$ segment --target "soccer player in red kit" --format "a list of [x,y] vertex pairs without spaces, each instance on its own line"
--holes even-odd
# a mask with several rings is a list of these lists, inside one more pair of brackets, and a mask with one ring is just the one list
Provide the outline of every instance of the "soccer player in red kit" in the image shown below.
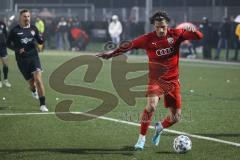
[[150,19],[151,24],[153,24],[155,31],[142,35],[135,39],[127,46],[121,46],[115,50],[108,53],[101,53],[96,56],[106,59],[119,55],[132,49],[139,49],[137,48],[145,49],[149,60],[148,88],[147,89],[147,104],[142,114],[141,121],[140,133],[139,138],[135,146],[135,149],[143,149],[145,142],[145,137],[155,110],[160,98],[164,98],[164,104],[167,109],[168,107],[170,112],[168,116],[163,119],[163,121],[156,123],[155,128],[155,133],[152,139],[152,143],[155,145],[158,145],[160,140],[160,136],[164,128],[168,128],[180,120],[181,114],[181,97],[180,93],[179,70],[179,48],[181,43],[185,40],[199,40],[203,38],[203,36],[201,32],[197,30],[194,26],[188,25],[181,29],[174,29],[168,28],[168,24],[170,20],[166,12],[159,11],[153,15]]

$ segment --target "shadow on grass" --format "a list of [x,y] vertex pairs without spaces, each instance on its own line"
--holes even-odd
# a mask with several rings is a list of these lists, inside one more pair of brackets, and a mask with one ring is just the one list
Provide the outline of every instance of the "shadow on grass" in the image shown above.
[[158,151],[155,153],[160,154],[176,154],[176,152],[172,151]]
[[0,149],[0,155],[14,154],[27,153],[37,152],[39,153],[43,152],[54,153],[71,154],[89,154],[89,155],[93,154],[100,155],[105,154],[109,155],[113,154],[130,156],[134,155],[134,151],[133,147],[126,146],[119,149],[109,148],[47,148],[39,149],[41,148],[31,149]]
[[0,107],[0,110],[9,110],[9,107]]

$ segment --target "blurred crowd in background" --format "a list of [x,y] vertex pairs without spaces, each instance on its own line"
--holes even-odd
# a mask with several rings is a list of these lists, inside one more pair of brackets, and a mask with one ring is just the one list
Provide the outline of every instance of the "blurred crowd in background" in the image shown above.
[[[133,17],[130,16],[127,20],[123,22],[119,20],[118,15],[113,15],[105,21],[100,23],[82,21],[77,17],[53,17],[45,15],[37,15],[32,17],[32,23],[36,25],[39,30],[45,37],[45,42],[44,49],[51,49],[75,51],[85,51],[89,43],[95,42],[104,43],[111,41],[116,44],[118,44],[126,40],[131,40],[144,33],[144,24],[138,21]],[[240,23],[235,22],[236,16],[231,16],[229,17],[223,17],[222,22],[216,23],[211,23],[208,19],[208,17],[202,17],[201,21],[192,22],[204,35],[203,40],[199,42],[191,41],[193,42],[188,41],[184,42],[181,47],[181,57],[196,58],[199,51],[202,55],[202,59],[214,59],[218,61],[220,54],[225,54],[226,61],[230,60],[234,61],[238,61],[238,50],[240,46]],[[17,17],[13,18],[3,18],[2,20],[7,24],[8,30],[17,24]],[[174,28],[181,23],[173,19],[169,25],[170,27]],[[230,49],[234,50],[234,55],[230,57],[229,52]],[[133,54],[138,54],[138,51],[133,51]]]
[[[68,18],[64,17],[54,18],[44,18],[40,17],[36,16],[38,17],[32,17],[31,22],[33,24],[38,28],[39,32],[43,35],[45,40],[44,47],[46,49],[68,50],[73,51],[82,51],[86,50],[86,47],[89,42],[89,36],[85,30],[81,27],[81,23],[79,19],[77,18],[68,17]],[[11,20],[4,18],[3,20],[7,26],[8,30],[9,30],[13,27],[18,24],[18,21],[16,17],[12,20]]]
[[[225,60],[227,61],[231,60],[232,61],[237,61],[238,59],[238,51],[240,48],[240,22],[238,23],[234,21],[235,17],[233,16],[229,16],[231,17],[223,17],[222,22],[221,22],[214,26],[208,19],[207,17],[203,17],[201,22],[197,23],[196,26],[204,35],[204,37],[201,41],[197,42],[194,41],[190,42],[183,43],[183,48],[184,46],[187,50],[185,56],[195,57],[196,53],[197,53],[196,48],[196,47],[201,46],[202,48],[202,55],[203,59],[207,59],[212,60],[210,59],[218,60],[220,56],[222,50],[224,55],[225,53]],[[234,50],[234,55],[233,57],[229,57],[229,52],[230,48]],[[212,52],[213,50],[211,49],[215,49],[216,52]]]

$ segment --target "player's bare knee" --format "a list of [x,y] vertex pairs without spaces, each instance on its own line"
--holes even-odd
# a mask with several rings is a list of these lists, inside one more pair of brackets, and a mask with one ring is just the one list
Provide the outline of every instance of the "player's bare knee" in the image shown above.
[[147,110],[150,112],[155,112],[156,110],[156,104],[152,102],[153,103],[150,102],[147,106]]
[[35,84],[38,86],[42,84],[42,82],[41,78],[37,77],[36,79],[35,77]]

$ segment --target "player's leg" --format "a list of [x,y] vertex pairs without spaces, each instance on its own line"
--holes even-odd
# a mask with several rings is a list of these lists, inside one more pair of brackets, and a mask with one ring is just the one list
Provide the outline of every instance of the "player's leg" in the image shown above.
[[29,87],[32,93],[32,97],[36,99],[40,99],[39,98],[37,90],[34,79],[32,76],[28,81],[29,85]]
[[[31,57],[33,58],[29,59],[30,64],[29,66],[29,70],[32,76],[33,81],[34,80],[34,85],[32,84],[33,87],[35,84],[36,88],[39,98],[40,106],[40,110],[43,112],[47,112],[48,110],[45,104],[45,90],[42,79],[42,72],[40,60],[38,56],[34,57]],[[32,81],[29,82],[32,82],[33,83]]]
[[135,149],[143,149],[144,147],[146,137],[145,139],[145,137],[147,133],[147,131],[151,122],[152,118],[153,115],[156,109],[159,99],[160,98],[156,95],[152,95],[147,97],[147,104],[142,114],[141,120],[140,123],[141,123],[140,130],[139,138],[135,146]]
[[158,145],[160,141],[161,134],[164,128],[167,128],[171,126],[180,120],[181,114],[181,100],[180,89],[180,85],[179,81],[178,81],[171,83],[174,85],[174,89],[166,94],[164,96],[164,104],[166,108],[169,108],[170,113],[160,122],[156,123],[155,128],[155,133],[152,139],[152,143],[156,145]]
[[168,116],[165,117],[161,123],[162,127],[164,128],[168,128],[174,124],[180,121],[181,117],[181,108],[171,107],[169,107],[170,112]]
[[2,62],[3,66],[2,68],[3,72],[3,79],[4,77],[3,84],[7,87],[11,87],[11,85],[9,81],[8,80],[8,74],[9,70],[8,65],[7,56],[0,58]]
[[157,146],[159,144],[160,140],[161,134],[164,128],[168,128],[179,121],[181,118],[181,108],[171,107],[169,107],[170,113],[162,120],[164,121],[158,122],[156,123],[155,128],[155,133],[152,139],[152,143]]
[[36,86],[39,98],[40,106],[40,110],[43,111],[48,111],[48,110],[45,103],[45,91],[44,84],[43,84],[41,71],[36,71],[34,72],[33,73],[34,81]]
[[[7,55],[7,49],[5,48],[1,48],[0,51],[0,60],[2,64],[3,76],[3,84],[7,87],[11,87],[11,85],[8,80],[8,70]],[[0,71],[0,88],[2,87],[1,74],[1,68]]]
[[36,86],[39,97],[45,96],[45,89],[43,84],[41,71],[36,71],[34,72],[33,73],[34,81]]
[[25,58],[26,59],[17,59],[17,65],[19,69],[19,70],[23,76],[26,81],[27,81],[29,85],[29,90],[30,88],[33,97],[37,99],[38,99],[38,95],[36,90],[36,86],[35,85],[33,76],[30,69],[31,67],[31,65],[29,64],[31,64],[29,59]]

